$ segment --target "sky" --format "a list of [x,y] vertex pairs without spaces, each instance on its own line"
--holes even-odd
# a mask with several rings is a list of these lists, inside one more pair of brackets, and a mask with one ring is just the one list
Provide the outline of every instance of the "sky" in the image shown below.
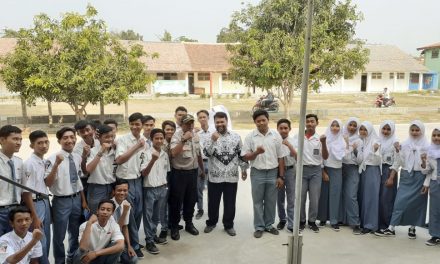
[[[62,13],[74,11],[83,13],[88,3],[92,4],[98,10],[100,18],[106,21],[109,30],[116,31],[131,29],[141,34],[146,41],[158,41],[158,37],[166,30],[176,37],[183,35],[206,43],[215,42],[220,29],[227,26],[234,11],[240,10],[244,3],[258,4],[259,0],[120,0],[1,0],[0,11],[0,31],[6,28],[13,29],[31,26],[33,18],[36,14],[45,13],[54,18],[59,18]],[[440,0],[351,0],[363,14],[364,20],[358,24],[356,33],[357,37],[371,44],[391,44],[397,46],[409,54],[418,55],[417,48],[440,41],[440,28],[438,24],[438,18],[440,7]]]

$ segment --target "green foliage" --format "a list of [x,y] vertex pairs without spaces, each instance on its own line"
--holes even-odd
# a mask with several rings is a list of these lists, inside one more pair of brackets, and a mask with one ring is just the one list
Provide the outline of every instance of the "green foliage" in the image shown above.
[[[222,28],[218,35],[217,34],[217,38],[216,42],[219,43],[234,43],[239,42],[239,37],[237,33],[233,30],[228,28]],[[234,26],[232,25],[231,25],[229,26]]]
[[107,32],[104,21],[96,19],[97,13],[96,9],[89,5],[85,14],[69,13],[64,14],[61,21],[53,20],[44,14],[36,16],[34,20],[34,27],[27,30],[21,30],[15,50],[1,61],[5,65],[0,73],[8,88],[12,91],[21,93],[26,99],[28,103],[32,103],[36,98],[42,98],[50,102],[64,102],[70,105],[78,118],[86,116],[85,108],[89,103],[94,104],[101,102],[118,104],[128,99],[129,94],[145,91],[146,85],[154,79],[146,72],[146,67],[139,59],[147,55],[141,45],[124,46]]
[[198,42],[198,40],[190,38],[185,36],[181,36],[173,39],[171,33],[166,30],[164,30],[164,32],[162,36],[158,36],[159,40],[163,42]]
[[[304,58],[304,54],[307,6],[306,1],[296,0],[264,0],[256,6],[249,5],[238,12],[234,13],[228,29],[223,30],[223,35],[232,36],[241,43],[227,46],[228,50],[232,53],[231,60],[232,67],[231,74],[232,79],[249,87],[259,87],[267,90],[275,88],[284,97],[280,100],[284,104],[287,117],[294,90],[300,89]],[[314,89],[319,88],[321,81],[331,84],[343,76],[351,77],[363,68],[368,59],[368,51],[362,47],[362,42],[354,39],[356,23],[362,18],[350,0],[339,1],[333,0],[315,0],[315,4],[312,34],[310,81],[309,85]]]
[[164,32],[162,36],[159,36],[159,40],[163,42],[170,42],[172,41],[172,37],[171,33],[166,30],[164,30]]
[[123,40],[134,40],[143,41],[143,36],[130,29],[129,30],[117,32],[113,32],[110,34],[116,38]]
[[185,36],[181,36],[177,38],[173,41],[178,42],[198,42],[198,40],[189,38]]
[[17,31],[11,29],[7,29],[7,28],[3,30],[2,38],[18,38],[20,35],[21,34]]

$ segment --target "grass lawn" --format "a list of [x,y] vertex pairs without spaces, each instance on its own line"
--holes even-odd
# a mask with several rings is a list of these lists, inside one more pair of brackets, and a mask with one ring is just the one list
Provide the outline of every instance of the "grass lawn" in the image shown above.
[[[358,94],[308,94],[308,112],[314,112],[319,115],[321,125],[326,125],[333,118],[339,118],[343,120],[350,116],[356,116],[364,120],[368,120],[376,124],[385,119],[391,119],[399,123],[406,123],[414,119],[420,119],[425,122],[440,122],[440,93],[409,93],[393,94],[397,105],[387,109],[376,109],[374,105],[376,94],[356,93]],[[209,99],[201,99],[197,97],[153,97],[142,99],[130,99],[129,104],[129,113],[138,112],[155,116],[159,122],[168,119],[173,119],[174,109],[180,105],[185,106],[189,111],[194,113],[199,110],[209,108]],[[213,98],[214,105],[224,104],[228,109],[232,117],[234,128],[241,129],[253,128],[250,110],[257,99],[252,97],[247,99],[225,98]],[[11,99],[0,99],[1,118],[21,115],[21,108],[19,100]],[[28,109],[29,115],[47,115],[47,103],[40,102]],[[66,114],[74,114],[70,107],[64,103],[53,103],[53,115]],[[297,123],[299,111],[300,99],[298,95],[294,98],[291,110],[291,120]],[[124,114],[124,105],[111,105],[105,107],[105,114]],[[279,113],[271,113],[271,119],[274,123],[280,118],[284,117],[283,107]],[[87,114],[99,114],[99,106],[88,105]]]

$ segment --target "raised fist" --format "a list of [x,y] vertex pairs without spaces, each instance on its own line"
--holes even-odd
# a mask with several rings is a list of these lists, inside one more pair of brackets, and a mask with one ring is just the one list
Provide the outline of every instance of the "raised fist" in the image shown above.
[[61,163],[64,159],[64,155],[62,154],[57,154],[56,156],[55,163],[56,165],[60,165]]
[[214,132],[214,134],[213,132],[211,137],[212,141],[215,141],[213,142],[217,141],[217,140],[220,136],[218,132]]
[[263,146],[258,146],[256,150],[257,154],[261,154],[265,152],[265,150]]
[[321,143],[325,143],[326,141],[326,135],[321,135],[320,138]]
[[43,235],[42,231],[39,229],[34,229],[32,233],[32,239],[34,239],[36,241],[40,241],[42,239]]

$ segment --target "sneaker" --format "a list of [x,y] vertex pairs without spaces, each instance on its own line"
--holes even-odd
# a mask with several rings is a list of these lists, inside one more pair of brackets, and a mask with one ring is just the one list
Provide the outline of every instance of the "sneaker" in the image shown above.
[[301,222],[299,227],[299,231],[301,232],[304,231],[305,227],[305,222]]
[[432,238],[425,242],[426,245],[431,246],[440,245],[440,238],[436,237],[432,237]]
[[286,224],[286,221],[284,220],[282,220],[278,223],[277,228],[279,230],[285,229],[284,228]]
[[214,231],[212,230],[216,227],[214,226],[209,226],[207,225],[204,230],[204,233],[211,233],[209,232]]
[[293,233],[293,228],[287,227],[287,232],[289,233]]
[[326,223],[326,221],[320,221],[319,223],[319,227],[325,227]]
[[383,230],[379,230],[375,232],[375,235],[383,237],[390,237],[395,236],[395,231],[390,230],[390,229],[387,228]]
[[363,228],[361,232],[361,235],[363,235],[367,234],[372,233],[372,230],[367,228]]
[[279,232],[276,228],[272,227],[268,228],[266,228],[265,231],[274,235],[278,235],[279,233]]
[[319,233],[319,227],[315,224],[317,223],[312,222],[308,222],[310,223],[308,224],[310,229],[314,232],[317,233]]
[[139,244],[139,248],[144,249],[145,247],[145,245],[141,244]]
[[362,231],[360,227],[358,226],[354,226],[353,229],[353,231],[352,231],[354,235],[361,235]]
[[257,238],[261,238],[263,234],[263,231],[261,230],[256,230],[254,233],[254,237]]
[[137,258],[142,259],[144,258],[144,254],[142,252],[140,247],[139,249],[135,250],[135,252],[137,256]]
[[188,223],[187,225],[186,223],[185,230],[192,235],[197,236],[195,235],[199,235],[199,231],[197,230],[193,224],[194,223]]
[[179,229],[171,229],[171,235],[170,235],[173,240],[179,240],[180,238],[180,236]]
[[231,236],[236,236],[236,232],[234,228],[225,228],[226,233]]
[[408,230],[408,238],[411,239],[416,239],[416,229],[414,227],[410,227]]
[[340,228],[338,224],[333,224],[335,225],[331,225],[332,229],[337,232],[341,231],[340,230]]
[[156,236],[154,237],[154,241],[156,244],[163,245],[167,244],[168,242],[166,238],[163,238]]
[[201,218],[202,218],[203,214],[204,214],[204,210],[202,209],[203,210],[198,210],[198,211],[195,217],[197,220]]
[[161,231],[159,235],[159,238],[163,238],[166,239],[168,234],[168,231]]
[[183,230],[184,227],[182,227],[184,226],[179,224],[178,227],[179,230]]
[[154,243],[147,243],[146,246],[146,251],[150,253],[151,254],[159,254],[160,252],[159,250]]

